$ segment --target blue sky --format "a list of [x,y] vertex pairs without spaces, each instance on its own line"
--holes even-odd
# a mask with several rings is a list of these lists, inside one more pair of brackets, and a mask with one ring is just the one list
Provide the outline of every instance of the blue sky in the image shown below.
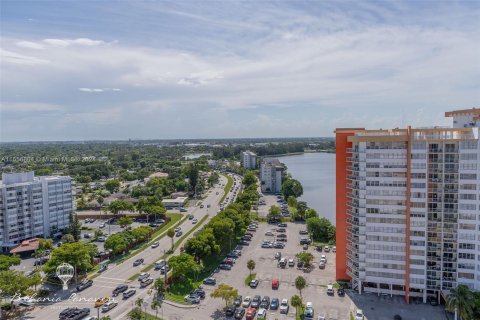
[[97,139],[332,136],[335,127],[354,127],[381,128],[407,126],[449,125],[442,113],[457,108],[480,107],[480,2],[398,1],[249,1],[161,1],[77,1],[1,1],[0,44],[0,141]]

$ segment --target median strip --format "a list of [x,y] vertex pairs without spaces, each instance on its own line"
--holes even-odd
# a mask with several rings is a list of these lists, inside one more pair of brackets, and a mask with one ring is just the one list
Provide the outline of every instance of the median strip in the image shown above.
[[[196,225],[175,242],[174,246],[173,251],[175,251],[185,239],[197,229],[206,221],[209,216],[208,214],[201,219],[199,221]],[[139,276],[141,272],[147,272],[153,269],[155,262],[151,264],[150,264],[143,269],[138,273],[137,273],[128,279],[134,281]],[[158,259],[165,259],[172,254],[164,254]],[[166,235],[166,232],[162,237]]]
[[223,174],[221,175],[227,178],[227,182],[224,188],[224,194],[221,199],[220,198],[219,204],[223,202],[227,195],[228,195],[229,191],[233,185],[233,178],[228,175],[223,175]]

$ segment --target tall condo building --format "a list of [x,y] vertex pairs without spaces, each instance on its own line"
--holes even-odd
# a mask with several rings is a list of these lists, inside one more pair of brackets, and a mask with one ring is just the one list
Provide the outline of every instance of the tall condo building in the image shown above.
[[282,185],[282,177],[284,169],[284,165],[277,159],[263,159],[261,165],[260,172],[261,188],[262,192],[271,193],[280,193]]
[[3,251],[8,251],[8,249],[20,243],[24,240],[34,237],[49,237],[54,233],[62,230],[66,228],[70,225],[70,218],[73,212],[73,201],[71,181],[71,177],[51,176],[47,176],[35,177],[33,172],[25,172],[21,173],[3,173],[0,183],[0,246]]
[[465,284],[475,290],[480,290],[480,146],[479,138],[480,108],[447,112],[444,116],[453,118],[453,127],[411,128],[384,130],[366,130],[362,128],[340,128],[336,130],[336,212],[337,230],[336,279],[350,280],[353,287],[360,293],[367,291],[382,294],[404,295],[408,304],[410,297],[421,297],[425,303],[427,296],[444,294],[459,284]]
[[243,167],[247,169],[256,169],[257,165],[257,156],[256,154],[252,152],[247,150],[248,151],[241,152],[241,162]]

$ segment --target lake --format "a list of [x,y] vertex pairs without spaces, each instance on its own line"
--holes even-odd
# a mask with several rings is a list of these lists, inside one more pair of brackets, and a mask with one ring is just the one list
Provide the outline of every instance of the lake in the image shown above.
[[287,171],[291,174],[293,178],[300,181],[303,187],[303,195],[298,199],[307,202],[308,206],[316,210],[319,216],[325,217],[335,224],[336,209],[335,198],[335,153],[305,153],[300,155],[277,157],[280,162],[284,163],[287,167]]

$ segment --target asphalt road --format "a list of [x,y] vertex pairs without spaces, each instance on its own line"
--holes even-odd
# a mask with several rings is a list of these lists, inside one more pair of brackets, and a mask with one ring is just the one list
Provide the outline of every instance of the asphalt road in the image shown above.
[[[127,300],[122,300],[120,295],[117,298],[118,306],[104,314],[110,315],[112,319],[127,319],[126,315],[131,309],[134,302],[138,297],[142,297],[147,301],[151,301],[151,297],[148,296],[148,289],[140,289],[138,280],[131,281],[127,280],[146,266],[159,260],[166,250],[170,249],[171,243],[170,237],[165,237],[160,240],[160,246],[152,250],[150,247],[118,265],[110,265],[109,269],[94,279],[93,286],[81,292],[76,293],[73,285],[69,291],[62,292],[58,292],[56,297],[60,297],[62,301],[50,305],[40,304],[35,309],[26,316],[30,319],[53,320],[58,318],[59,313],[64,309],[69,307],[90,308],[91,310],[90,316],[97,316],[97,309],[94,308],[94,302],[98,297],[111,296],[112,290],[119,284],[125,283],[132,287],[137,289],[137,293]],[[192,214],[200,221],[204,216],[208,215],[209,217],[204,223],[208,222],[212,217],[216,215],[219,208],[219,201],[223,195],[223,188],[221,185],[226,183],[226,179],[222,176],[219,185],[207,194],[206,198],[202,201],[204,208],[196,206],[188,209],[187,214]],[[190,220],[186,220],[181,226],[183,232],[186,233],[195,226]],[[145,260],[143,265],[133,267],[133,262],[141,257]],[[151,270],[150,273],[152,278],[157,279],[160,275],[159,271]],[[210,204],[210,208],[206,207]]]

